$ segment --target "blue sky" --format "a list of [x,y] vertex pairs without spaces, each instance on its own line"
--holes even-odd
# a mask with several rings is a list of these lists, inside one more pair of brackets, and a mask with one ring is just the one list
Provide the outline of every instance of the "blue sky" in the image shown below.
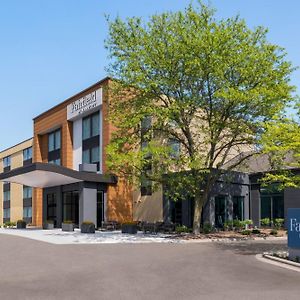
[[[118,15],[123,18],[134,16],[147,16],[165,11],[172,11],[184,9],[190,2],[185,0],[41,0],[0,0],[0,101],[1,105],[0,124],[0,149],[6,148],[32,136],[32,118],[106,76],[105,67],[108,63],[107,54],[104,48],[104,40],[107,36],[107,26],[104,15],[108,14],[113,17]],[[229,17],[239,14],[251,28],[255,26],[262,25],[269,28],[268,40],[285,48],[288,54],[288,59],[296,66],[300,66],[300,41],[299,36],[300,20],[299,16],[300,6],[300,0],[211,0],[212,5],[217,9],[217,18]],[[292,83],[300,89],[300,69],[293,74]]]

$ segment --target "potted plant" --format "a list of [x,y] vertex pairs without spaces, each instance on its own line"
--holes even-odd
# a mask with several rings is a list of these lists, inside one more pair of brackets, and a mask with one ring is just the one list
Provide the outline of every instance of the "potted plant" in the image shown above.
[[95,233],[95,224],[93,222],[89,221],[84,221],[81,225],[81,233]]
[[22,220],[18,220],[17,223],[17,229],[25,229],[26,227],[26,221]]
[[54,221],[52,220],[47,220],[43,225],[43,229],[49,230],[50,229],[54,229]]
[[124,222],[121,227],[122,233],[132,234],[136,234],[137,232],[137,222],[134,222],[130,221],[128,222]]
[[73,222],[69,220],[65,220],[64,222],[63,220],[62,227],[62,231],[66,231],[71,232],[69,231],[74,231],[74,224]]

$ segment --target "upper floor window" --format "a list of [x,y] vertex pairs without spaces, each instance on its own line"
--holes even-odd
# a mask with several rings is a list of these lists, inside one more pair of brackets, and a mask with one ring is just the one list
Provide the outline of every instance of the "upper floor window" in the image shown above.
[[8,157],[4,157],[3,160],[3,167],[6,168],[10,167],[11,165],[11,156],[6,156]]
[[31,160],[32,158],[32,147],[30,147],[28,148],[23,150],[23,161]]
[[24,199],[28,199],[32,198],[32,188],[27,186],[23,186],[23,197]]
[[59,129],[55,131],[48,134],[48,150],[49,152],[53,151],[58,150],[61,148],[61,130]]
[[61,144],[61,130],[59,129],[55,131],[48,134],[48,161],[49,163],[53,163],[59,165],[61,164],[61,158],[60,154]]
[[100,117],[99,112],[96,113],[91,115],[83,119],[82,124],[82,136],[83,140],[86,140],[92,137],[94,137],[100,135]]
[[93,164],[97,164],[97,170],[99,170],[100,158],[100,151],[99,146],[95,146],[97,147],[90,148],[83,150],[82,157],[83,163]]
[[144,135],[151,129],[152,123],[152,118],[151,116],[147,116],[143,118],[141,122],[141,131],[142,139]]
[[173,138],[170,138],[168,141],[168,145],[171,149],[171,157],[175,158],[179,158],[180,154],[180,142],[177,140]]
[[3,209],[3,218],[5,219],[9,219],[10,217],[10,208],[5,208],[7,209]]
[[4,191],[3,194],[3,201],[10,201],[10,191],[8,190],[9,191]]

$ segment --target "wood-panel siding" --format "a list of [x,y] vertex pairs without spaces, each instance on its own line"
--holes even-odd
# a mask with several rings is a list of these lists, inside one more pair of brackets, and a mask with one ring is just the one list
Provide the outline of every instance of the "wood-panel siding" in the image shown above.
[[[109,103],[110,99],[109,90],[110,78],[106,79],[61,103],[53,108],[34,119],[34,139],[33,162],[48,162],[48,133],[56,129],[61,128],[61,135],[62,139],[61,148],[61,161],[62,165],[68,168],[73,168],[73,123],[67,121],[67,106],[78,99],[100,88],[103,90],[102,121],[102,163],[103,173],[107,173],[106,158],[106,147],[111,139],[111,135],[115,128],[110,124],[108,119],[109,115]],[[107,201],[108,209],[108,219],[120,221],[125,220],[132,220],[132,192],[131,188],[125,180],[121,180],[117,186],[110,186],[108,189]],[[42,189],[34,189],[34,201],[33,222],[37,225],[42,225]]]

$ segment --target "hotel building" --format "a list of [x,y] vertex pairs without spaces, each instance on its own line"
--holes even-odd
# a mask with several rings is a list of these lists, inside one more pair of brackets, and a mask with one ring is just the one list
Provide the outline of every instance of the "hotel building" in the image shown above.
[[[16,222],[17,220],[24,219],[28,223],[32,224],[32,209],[33,195],[31,187],[20,184],[5,182],[0,182],[0,225],[6,222]],[[33,139],[31,138],[19,144],[0,152],[0,173],[5,173],[20,167],[26,166],[32,163],[32,151]]]
[[[77,225],[86,220],[93,221],[99,228],[103,221],[116,221],[120,222],[134,220],[154,222],[159,221],[170,221],[192,227],[194,201],[190,199],[175,202],[165,196],[164,188],[154,192],[143,187],[134,190],[126,181],[108,173],[106,161],[106,148],[115,129],[109,122],[109,103],[113,100],[109,90],[111,79],[105,78],[100,81],[39,115],[33,119],[33,138],[1,152],[0,157],[0,196],[0,223],[22,219],[36,226],[40,226],[47,220],[53,221],[58,228],[64,220],[72,221]],[[300,207],[300,189],[288,189],[284,192],[267,190],[259,185],[259,179],[267,169],[261,161],[253,165],[253,169],[245,171],[232,172],[230,183],[222,177],[213,188],[209,200],[204,209],[203,216],[205,221],[220,227],[226,220],[252,218],[255,225],[259,225],[260,219],[264,217],[276,218],[285,217],[288,207]]]

